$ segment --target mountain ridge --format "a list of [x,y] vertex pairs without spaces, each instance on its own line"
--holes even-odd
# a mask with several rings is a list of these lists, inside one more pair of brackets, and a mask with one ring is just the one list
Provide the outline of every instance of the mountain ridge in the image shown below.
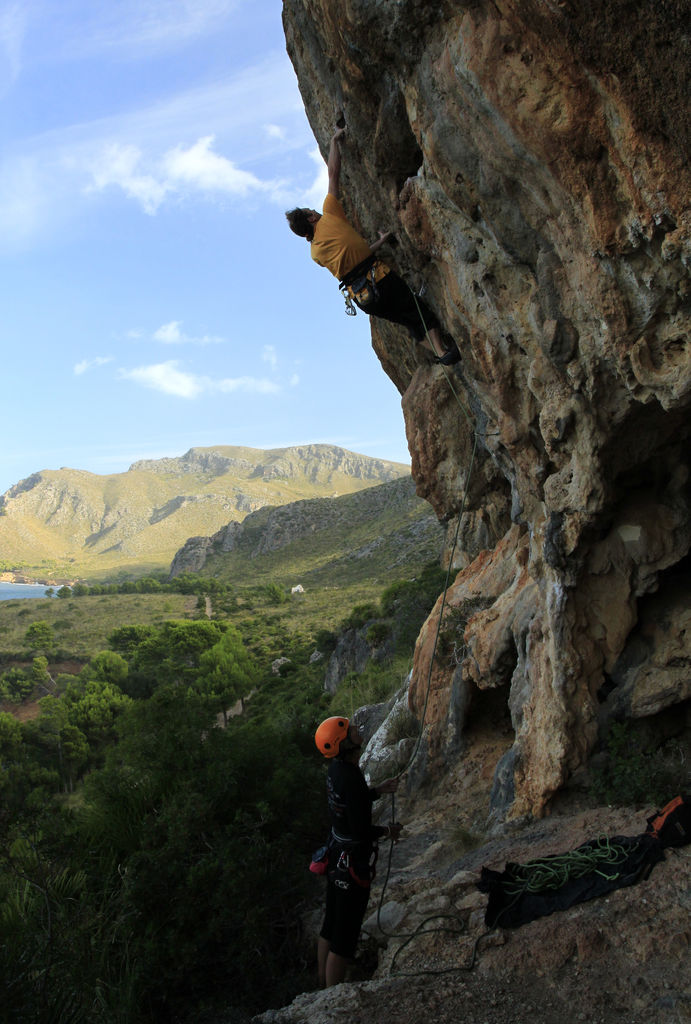
[[171,564],[170,575],[176,577],[186,572],[201,573],[219,578],[245,576],[249,570],[255,580],[293,573],[304,582],[323,582],[332,572],[342,578],[357,576],[360,560],[370,565],[373,554],[384,573],[414,563],[421,565],[438,558],[444,539],[443,528],[427,504],[416,496],[412,478],[405,477],[332,499],[320,498],[307,499],[281,506],[265,507],[249,514],[242,522],[231,521],[211,536],[191,537],[176,554]]
[[408,465],[361,455],[333,445],[314,444],[267,450],[226,446],[190,449],[178,458],[135,461],[125,473],[102,475],[67,468],[39,471],[16,483],[0,497],[0,569],[29,575],[71,578],[135,574],[168,567],[177,550],[192,536],[209,535],[267,505],[278,506],[307,498],[337,496],[409,475]]

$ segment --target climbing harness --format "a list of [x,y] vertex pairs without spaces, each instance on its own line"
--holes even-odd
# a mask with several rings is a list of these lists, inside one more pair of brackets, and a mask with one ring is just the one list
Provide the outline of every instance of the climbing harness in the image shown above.
[[389,267],[375,256],[371,255],[348,272],[339,283],[339,289],[343,292],[347,315],[356,316],[356,304],[364,311],[376,301],[379,295],[377,285],[390,271]]
[[351,880],[358,886],[365,889],[369,889],[376,874],[375,866],[379,848],[375,845],[373,853],[373,858],[370,862],[370,878],[362,878],[358,876],[351,862],[351,856],[349,850],[342,850],[336,864],[334,881],[338,888],[347,888]]
[[351,855],[361,843],[349,837],[343,836],[338,833],[332,828],[327,844],[314,853],[309,869],[313,874],[328,875],[329,880],[338,888],[344,890],[349,889],[352,883],[363,889],[369,889],[376,875],[376,866],[378,858],[378,844],[374,844],[368,865],[368,877],[364,878],[357,874],[351,859]]

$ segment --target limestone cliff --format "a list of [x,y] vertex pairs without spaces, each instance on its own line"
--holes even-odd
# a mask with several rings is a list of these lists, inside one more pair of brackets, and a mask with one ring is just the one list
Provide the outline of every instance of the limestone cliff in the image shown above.
[[479,690],[503,687],[511,713],[515,741],[498,766],[494,798],[497,814],[542,814],[565,779],[585,762],[612,715],[649,715],[691,696],[687,588],[683,577],[691,538],[688,474],[691,185],[688,166],[688,4],[683,0],[631,3],[626,0],[438,0],[284,0],[284,22],[288,47],[315,135],[325,154],[338,109],[346,115],[342,180],[345,208],[365,237],[376,237],[377,228],[395,229],[398,243],[384,258],[419,288],[463,353],[461,366],[448,374],[390,324],[373,326],[373,348],[401,394],[416,489],[452,531],[463,511],[454,582],[444,608],[444,632],[456,634],[455,657],[430,659],[441,602],[419,637],[409,700],[418,715],[431,685],[424,740],[427,766],[447,766],[463,750],[463,729]]

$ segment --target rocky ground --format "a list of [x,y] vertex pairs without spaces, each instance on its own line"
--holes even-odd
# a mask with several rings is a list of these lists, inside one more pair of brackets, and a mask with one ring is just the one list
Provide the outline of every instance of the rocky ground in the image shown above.
[[[447,778],[442,792],[397,798],[396,816],[406,823],[405,838],[394,848],[389,874],[386,863],[388,848],[383,848],[361,953],[348,982],[332,990],[300,994],[290,1006],[254,1018],[260,1024],[416,1024],[423,1021],[504,1024],[527,1021],[554,1024],[588,1021],[594,1024],[678,1024],[691,1020],[691,847],[669,851],[645,881],[516,928],[488,932],[483,920],[488,898],[476,888],[482,865],[502,871],[507,861],[523,862],[572,849],[597,836],[635,836],[646,830],[646,819],[656,808],[617,808],[589,805],[583,794],[574,790],[560,796],[549,817],[482,834],[489,787],[487,766],[497,754],[492,744],[481,744],[464,759],[463,775]],[[405,939],[420,925],[422,933],[408,943]],[[315,909],[311,939],[320,913]]]

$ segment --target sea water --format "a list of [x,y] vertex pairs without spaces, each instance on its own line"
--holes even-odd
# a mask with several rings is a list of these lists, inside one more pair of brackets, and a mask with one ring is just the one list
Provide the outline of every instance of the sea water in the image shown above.
[[[21,584],[0,582],[0,600],[20,599],[31,598],[42,598],[46,596],[47,585],[41,584]],[[55,586],[54,590],[59,589]]]

